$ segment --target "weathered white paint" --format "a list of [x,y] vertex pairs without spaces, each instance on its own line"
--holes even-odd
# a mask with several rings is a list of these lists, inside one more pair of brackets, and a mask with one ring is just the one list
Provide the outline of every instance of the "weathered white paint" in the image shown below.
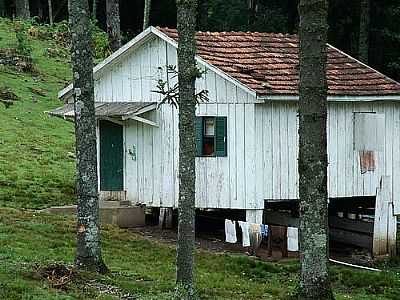
[[373,240],[373,255],[381,255],[389,253],[391,255],[396,255],[396,247],[397,217],[393,215],[393,197],[391,187],[392,182],[390,176],[383,176],[381,179],[380,185],[377,189],[377,193],[375,211],[375,216]]
[[[257,210],[264,208],[264,199],[298,199],[298,174],[297,165],[298,131],[297,103],[293,101],[274,100],[260,103],[253,94],[246,91],[227,78],[201,64],[198,66],[206,71],[205,75],[195,83],[198,91],[205,89],[209,91],[209,102],[198,104],[196,112],[198,116],[227,116],[227,157],[196,157],[196,206],[203,208],[223,208]],[[400,104],[394,101],[357,102],[353,101],[339,102],[329,102],[328,113],[328,188],[330,197],[374,196],[381,177],[385,175],[390,176],[394,198],[398,197],[400,185],[392,184],[400,179]],[[179,146],[178,127],[178,110],[170,105],[164,103],[157,110],[140,116],[157,123],[158,127],[133,120],[125,120],[125,188],[128,200],[150,206],[173,207],[177,206],[178,194],[178,150]],[[109,65],[107,71],[99,72],[96,77],[95,88],[96,101],[159,101],[161,96],[154,92],[158,79],[167,79],[166,65],[177,65],[176,47],[169,42],[157,37],[153,37],[125,54],[115,63]],[[354,151],[354,112],[375,112],[384,116],[384,125],[381,133],[384,144],[377,153],[376,171],[361,174],[360,169],[358,151]],[[135,149],[136,161],[130,154]],[[170,78],[171,86],[176,82]]]

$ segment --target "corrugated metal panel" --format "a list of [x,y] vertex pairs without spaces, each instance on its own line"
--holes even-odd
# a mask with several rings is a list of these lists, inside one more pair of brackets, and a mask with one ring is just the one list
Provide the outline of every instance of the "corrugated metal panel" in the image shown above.
[[[151,106],[157,104],[154,102],[96,102],[95,105],[95,115],[98,117],[120,117],[132,115],[139,112],[143,109]],[[49,112],[50,115],[62,117],[74,117],[74,104],[67,104]]]

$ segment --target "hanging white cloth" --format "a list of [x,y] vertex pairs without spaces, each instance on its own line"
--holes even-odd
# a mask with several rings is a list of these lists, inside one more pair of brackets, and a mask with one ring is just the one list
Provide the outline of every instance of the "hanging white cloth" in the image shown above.
[[226,242],[231,243],[235,243],[237,242],[236,229],[236,223],[237,222],[226,219],[225,220],[225,230]]
[[298,228],[292,227],[288,227],[287,230],[287,245],[288,251],[297,251],[299,250],[298,241]]
[[250,241],[249,230],[250,224],[248,222],[238,221],[240,228],[241,226],[242,232],[242,243],[243,247],[249,247],[250,245]]

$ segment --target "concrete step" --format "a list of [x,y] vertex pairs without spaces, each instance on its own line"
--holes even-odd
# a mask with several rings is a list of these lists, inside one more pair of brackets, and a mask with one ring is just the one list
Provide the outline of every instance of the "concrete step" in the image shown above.
[[[100,207],[100,220],[101,224],[109,224],[116,225],[122,228],[129,228],[143,226],[145,225],[145,211],[144,207],[134,206],[123,206],[107,203],[104,206],[104,202]],[[76,204],[71,206],[65,206],[53,207],[43,210],[46,212],[54,214],[67,214],[76,215],[77,211]],[[115,202],[113,201],[106,201],[109,202]]]

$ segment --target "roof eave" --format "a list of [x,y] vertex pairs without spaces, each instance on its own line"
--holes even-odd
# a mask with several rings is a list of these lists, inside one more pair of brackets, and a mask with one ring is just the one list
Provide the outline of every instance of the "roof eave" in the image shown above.
[[[343,101],[344,102],[360,102],[383,101],[400,101],[400,92],[399,94],[387,95],[328,95],[327,100],[331,102],[335,102],[335,101],[339,102]],[[257,99],[264,102],[269,101],[299,101],[299,95],[258,95]]]

